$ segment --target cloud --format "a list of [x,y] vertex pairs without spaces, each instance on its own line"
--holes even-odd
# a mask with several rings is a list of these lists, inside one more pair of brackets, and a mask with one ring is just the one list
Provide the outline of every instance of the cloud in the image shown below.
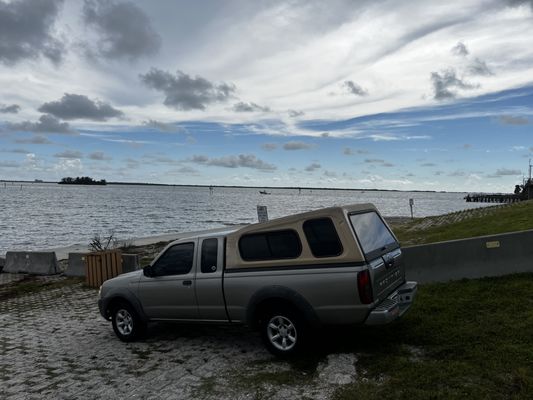
[[31,152],[27,150],[19,148],[14,148],[16,149],[2,150],[4,152],[19,154],[28,154]]
[[381,159],[365,159],[364,162],[366,163],[381,164],[385,162],[385,160]]
[[424,163],[419,165],[422,167],[433,167],[438,166],[434,163]]
[[48,114],[44,114],[39,118],[38,122],[25,121],[18,123],[11,123],[6,126],[13,131],[21,131],[30,132],[49,133],[72,134],[77,132],[71,128],[68,123],[62,122],[53,116]]
[[149,56],[157,53],[161,45],[161,38],[152,26],[148,17],[138,6],[131,2],[119,2],[99,0],[85,0],[82,17],[85,24],[95,30],[99,38],[96,44],[96,50],[92,51],[92,45],[86,44],[91,51],[104,58],[111,59],[128,59],[132,61],[142,57]]
[[55,164],[53,168],[55,171],[62,172],[73,173],[71,172],[81,173],[83,169],[83,166],[80,159],[78,158],[62,158],[57,162],[59,163]]
[[452,177],[462,177],[466,175],[465,171],[457,170],[452,172],[451,172],[447,174],[447,176]]
[[283,145],[283,149],[286,150],[290,151],[299,150],[304,150],[309,149],[313,146],[312,145],[304,142],[298,141],[290,141],[284,144]]
[[468,150],[473,146],[470,144],[464,144],[463,147],[463,149]]
[[135,169],[141,166],[141,162],[138,160],[130,158],[123,159],[126,164],[127,169]]
[[14,161],[0,161],[0,168],[16,168],[20,167],[19,163],[18,163]]
[[269,112],[271,108],[257,105],[256,103],[250,102],[251,103],[243,102],[242,101],[233,105],[232,109],[236,112]]
[[336,172],[334,171],[325,170],[323,174],[324,174],[324,176],[332,178],[336,178],[338,176]]
[[478,58],[477,58],[468,66],[468,70],[471,75],[488,76],[494,75],[490,69],[488,67],[486,63]]
[[530,5],[530,6],[533,10],[533,0],[507,0],[507,2],[510,6],[515,7],[521,6],[524,5]]
[[98,151],[97,151],[89,154],[88,157],[89,159],[98,161],[111,160],[111,157],[107,156],[104,152]]
[[345,147],[343,150],[343,154],[346,155],[364,154],[368,154],[368,151],[360,149],[354,150],[348,147]]
[[229,156],[218,158],[212,158],[202,155],[196,155],[191,158],[190,161],[195,163],[212,166],[216,166],[228,168],[235,168],[242,167],[255,169],[265,171],[272,171],[277,169],[276,166],[265,162],[259,159],[255,155],[249,154],[241,154],[237,156]]
[[15,143],[24,144],[35,144],[39,145],[46,144],[52,144],[53,142],[48,139],[44,136],[40,135],[35,135],[37,136],[32,136],[31,138],[25,139],[17,139],[16,138]]
[[151,88],[164,93],[165,97],[164,104],[175,109],[187,111],[195,109],[204,110],[211,103],[227,101],[235,91],[235,85],[225,83],[215,84],[202,77],[196,76],[194,78],[178,70],[175,75],[155,68],[152,68],[148,73],[140,76],[141,81],[146,85]]
[[261,145],[261,148],[268,151],[272,151],[277,149],[278,145],[275,143],[265,143]]
[[83,157],[83,155],[81,152],[72,150],[66,150],[62,152],[54,154],[54,157],[58,158],[73,159],[79,159]]
[[54,115],[54,116],[65,120],[82,119],[86,119],[96,121],[105,121],[110,118],[123,116],[123,112],[114,108],[110,105],[97,100],[90,100],[87,96],[83,95],[65,93],[61,99],[57,101],[48,102],[39,107],[38,111]]
[[466,56],[470,53],[469,52],[465,44],[461,42],[458,42],[451,50],[452,54],[453,54],[457,56]]
[[0,104],[0,113],[5,113],[3,114],[11,113],[15,114],[19,112],[20,110],[20,106],[16,104],[9,105]]
[[451,68],[440,72],[431,72],[431,80],[433,85],[434,93],[434,99],[439,100],[452,99],[456,97],[456,93],[450,89],[460,89],[467,90],[476,88],[477,86],[468,83],[464,81],[457,77],[454,69]]
[[170,123],[166,123],[155,120],[149,119],[151,120],[143,121],[142,124],[146,127],[155,129],[159,131],[166,132],[174,132],[181,131],[184,129],[183,128]]
[[189,174],[198,174],[196,173],[200,172],[195,169],[190,167],[184,166],[185,167],[181,167],[174,171],[178,172],[176,173]]
[[506,125],[526,125],[530,122],[529,121],[526,117],[517,116],[503,115],[499,117],[498,118],[499,122]]
[[46,58],[56,64],[62,60],[65,50],[63,44],[53,36],[54,24],[64,0],[20,0],[9,2],[0,1],[0,62],[6,65],[12,65],[26,59],[36,59],[40,57]]
[[310,172],[312,172],[316,170],[321,168],[321,164],[317,163],[318,162],[314,162],[312,163],[306,167],[305,166],[305,171]]
[[369,93],[359,85],[350,80],[347,80],[342,84],[343,88],[349,92],[350,93],[359,96],[365,96]]
[[289,116],[289,117],[294,118],[299,117],[305,115],[305,112],[300,110],[289,109],[287,112]]
[[505,176],[518,176],[522,174],[522,171],[515,169],[513,169],[501,168],[496,170],[497,171],[492,174],[488,174],[487,177],[490,178],[499,178]]

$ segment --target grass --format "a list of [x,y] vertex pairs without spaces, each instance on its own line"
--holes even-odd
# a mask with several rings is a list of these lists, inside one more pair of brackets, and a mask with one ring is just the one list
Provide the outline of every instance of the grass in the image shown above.
[[337,343],[335,350],[357,352],[360,356],[356,367],[361,375],[355,384],[344,386],[335,393],[335,400],[354,399],[517,399],[533,399],[533,273],[496,278],[491,278],[421,286],[413,308],[399,323],[388,326],[347,333]]
[[426,228],[416,228],[428,219],[437,219],[434,217],[430,217],[422,219],[418,219],[401,225],[393,226],[393,230],[402,245],[408,245],[421,244],[495,234],[533,229],[533,201],[526,201],[499,208],[492,208],[483,213],[473,210],[464,213],[465,217],[462,221],[436,226],[430,226]]
[[44,281],[39,279],[34,276],[29,275],[20,281],[14,282],[4,286],[0,294],[0,301],[19,296],[36,293],[41,291],[59,288],[84,282],[83,278],[67,278],[59,280],[49,281]]

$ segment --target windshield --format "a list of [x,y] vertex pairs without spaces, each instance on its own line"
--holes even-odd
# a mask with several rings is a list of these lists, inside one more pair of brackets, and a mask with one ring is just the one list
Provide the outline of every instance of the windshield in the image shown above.
[[367,213],[353,214],[349,216],[350,220],[361,245],[363,251],[368,258],[376,257],[390,250],[398,245],[394,237],[382,220],[376,212],[365,212]]

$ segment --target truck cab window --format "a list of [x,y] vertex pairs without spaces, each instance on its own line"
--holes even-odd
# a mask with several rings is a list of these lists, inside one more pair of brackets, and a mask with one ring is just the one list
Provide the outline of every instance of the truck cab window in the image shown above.
[[301,253],[301,244],[298,234],[292,230],[280,230],[254,234],[243,235],[239,241],[239,248],[242,259],[246,261],[253,261],[297,258]]
[[194,249],[194,243],[181,243],[171,247],[159,258],[153,266],[152,269],[155,276],[174,275],[181,275],[189,273],[193,265]]
[[217,261],[218,243],[218,239],[214,238],[206,239],[202,242],[201,262],[201,273],[211,273],[217,271]]

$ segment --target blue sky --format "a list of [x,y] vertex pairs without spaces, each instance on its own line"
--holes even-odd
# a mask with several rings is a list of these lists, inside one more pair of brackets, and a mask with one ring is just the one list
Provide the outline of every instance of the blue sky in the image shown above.
[[302,2],[185,1],[137,2],[0,0],[0,20],[7,21],[0,31],[0,179],[51,180],[83,175],[114,181],[184,184],[366,188],[413,190],[482,191],[510,192],[527,175],[529,158],[533,155],[533,46],[533,1],[474,0],[429,5],[425,2],[363,1]]

